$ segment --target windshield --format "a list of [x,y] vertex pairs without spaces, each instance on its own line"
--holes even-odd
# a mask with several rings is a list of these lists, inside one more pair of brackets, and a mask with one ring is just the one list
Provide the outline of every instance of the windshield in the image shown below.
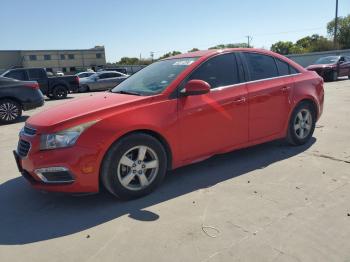
[[331,56],[327,57],[319,58],[320,59],[316,60],[315,64],[334,64],[338,62],[339,58],[338,56]]
[[111,92],[116,93],[132,93],[142,95],[153,95],[158,94],[165,90],[177,76],[191,64],[199,58],[193,57],[191,58],[183,58],[164,60],[156,62],[146,67],[130,77],[111,90]]

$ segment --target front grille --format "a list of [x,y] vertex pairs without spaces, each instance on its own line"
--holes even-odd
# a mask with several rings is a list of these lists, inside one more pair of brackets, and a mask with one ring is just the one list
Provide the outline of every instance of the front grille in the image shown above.
[[36,129],[31,128],[27,126],[24,126],[24,133],[25,135],[34,136],[36,133]]
[[20,139],[18,143],[17,150],[18,155],[22,157],[26,157],[28,155],[31,145],[30,143],[24,140]]

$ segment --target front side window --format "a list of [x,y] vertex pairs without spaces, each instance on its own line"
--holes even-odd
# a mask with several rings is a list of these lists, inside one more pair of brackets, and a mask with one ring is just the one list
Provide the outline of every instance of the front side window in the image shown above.
[[178,75],[182,72],[189,66],[199,58],[196,57],[189,58],[179,58],[163,60],[154,63],[144,68],[128,78],[116,87],[112,89],[112,93],[132,93],[140,95],[153,95],[158,94],[162,92],[175,80]]
[[276,77],[279,75],[278,73],[276,64],[273,57],[261,54],[255,53],[244,53],[248,66],[251,78],[252,81],[257,80],[266,79]]
[[230,53],[231,54],[225,54],[214,57],[205,62],[197,69],[191,75],[187,80],[201,80],[205,81],[210,84],[212,89],[220,87],[225,86],[233,85],[239,83],[239,75],[237,63],[236,58],[234,54]]

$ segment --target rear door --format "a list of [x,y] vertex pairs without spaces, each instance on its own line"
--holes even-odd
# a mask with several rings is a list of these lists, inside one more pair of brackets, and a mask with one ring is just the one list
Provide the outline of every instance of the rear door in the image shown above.
[[289,71],[288,67],[284,69],[285,73],[282,73],[283,68],[281,64],[281,74],[280,74],[274,57],[260,53],[246,52],[243,55],[245,62],[246,70],[248,71],[249,81],[247,84],[249,108],[249,140],[252,141],[266,138],[274,136],[280,133],[284,130],[285,123],[290,109],[290,103],[292,88],[294,84],[293,78],[288,76]]

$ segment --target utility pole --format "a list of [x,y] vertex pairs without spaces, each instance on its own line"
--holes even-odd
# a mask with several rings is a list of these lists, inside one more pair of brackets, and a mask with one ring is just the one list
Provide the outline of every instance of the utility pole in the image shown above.
[[152,52],[154,51],[150,52],[150,54],[152,62],[153,64],[154,58],[154,52]]
[[338,22],[338,0],[336,0],[336,4],[335,17],[335,21],[334,36],[334,48],[338,47],[337,46],[337,38]]
[[250,48],[250,42],[252,39],[252,37],[248,35],[247,37],[246,35],[247,39],[248,48]]

